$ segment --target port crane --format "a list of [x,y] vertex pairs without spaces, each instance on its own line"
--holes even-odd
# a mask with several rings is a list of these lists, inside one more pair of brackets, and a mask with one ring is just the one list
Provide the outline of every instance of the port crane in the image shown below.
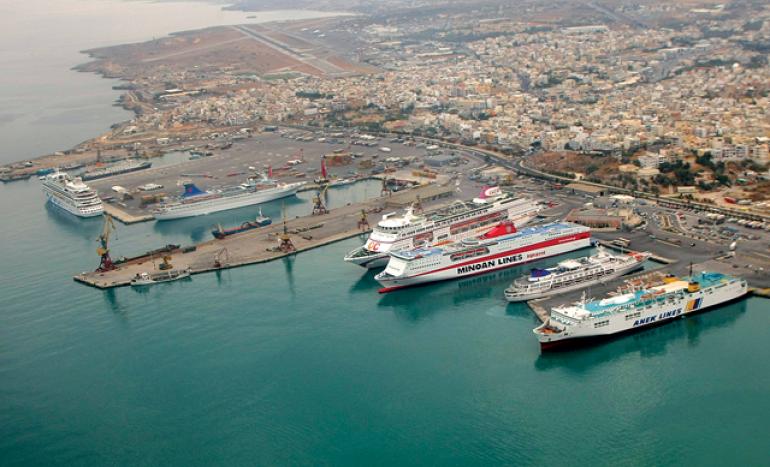
[[368,230],[370,227],[368,221],[367,214],[365,209],[361,209],[361,216],[359,221],[358,222],[358,228],[363,231]]
[[418,213],[423,211],[423,208],[420,196],[418,195],[417,194],[414,204],[413,202],[413,207],[416,213],[417,211]]
[[227,248],[221,248],[216,254],[214,258],[213,264],[215,268],[219,269],[226,265],[229,260],[229,253]]
[[387,176],[383,176],[382,181],[381,196],[390,196],[392,193],[389,186]]
[[95,270],[98,272],[104,272],[116,269],[116,267],[111,258],[109,252],[109,241],[112,233],[115,232],[116,228],[115,224],[111,215],[107,213],[104,213],[104,223],[103,228],[98,240],[100,245],[97,249],[97,253],[100,257],[100,262],[99,267]]
[[326,195],[327,191],[329,187],[329,184],[325,184],[322,189],[318,191],[316,196],[313,199],[314,205],[312,215],[320,215],[327,214],[329,211],[325,205],[323,200]]
[[295,252],[296,248],[293,244],[289,235],[287,225],[285,207],[285,203],[282,207],[283,215],[283,231],[279,238],[280,238],[281,242],[279,246],[279,251],[286,253]]
[[157,267],[161,270],[166,270],[173,269],[173,265],[170,262],[172,258],[170,255],[164,255],[162,258],[162,263]]

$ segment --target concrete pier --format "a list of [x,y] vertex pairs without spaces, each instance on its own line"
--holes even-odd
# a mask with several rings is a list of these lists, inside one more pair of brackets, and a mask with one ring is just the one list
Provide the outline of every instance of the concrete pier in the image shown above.
[[[130,281],[137,273],[157,271],[157,265],[162,263],[161,255],[169,255],[169,261],[176,270],[190,268],[193,274],[271,261],[293,254],[275,251],[280,242],[279,236],[283,231],[283,221],[274,218],[274,223],[268,226],[229,236],[221,240],[214,239],[199,244],[192,248],[184,248],[152,257],[146,257],[118,265],[117,269],[106,272],[85,272],[74,276],[74,280],[92,286],[104,289],[129,285]],[[362,210],[368,211],[368,223],[374,226],[384,212],[393,210],[392,206],[401,206],[414,201],[419,197],[424,206],[429,203],[437,204],[454,194],[454,186],[427,185],[396,193],[391,196],[375,198],[371,200],[334,209],[326,215],[308,216],[287,220],[286,226],[297,253],[363,234],[370,230],[358,228]],[[343,258],[332,258],[339,261]]]

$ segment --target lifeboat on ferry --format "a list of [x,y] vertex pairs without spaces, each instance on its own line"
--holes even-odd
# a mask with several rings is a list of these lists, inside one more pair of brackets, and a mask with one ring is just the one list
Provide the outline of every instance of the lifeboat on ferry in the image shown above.
[[508,235],[512,234],[517,232],[515,225],[510,221],[505,221],[500,223],[481,236],[485,239],[489,239],[501,236]]

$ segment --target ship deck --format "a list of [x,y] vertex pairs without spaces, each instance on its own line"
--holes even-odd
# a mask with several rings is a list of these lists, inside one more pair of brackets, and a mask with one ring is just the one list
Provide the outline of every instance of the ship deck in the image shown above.
[[412,260],[417,258],[452,253],[469,248],[484,246],[486,244],[514,238],[521,238],[534,235],[542,234],[554,229],[565,229],[574,227],[577,225],[563,222],[557,222],[522,228],[517,230],[517,232],[498,237],[492,238],[487,241],[481,240],[477,245],[471,244],[465,244],[461,242],[457,242],[441,247],[425,247],[392,253],[392,255],[406,260]]
[[[681,277],[687,276],[692,260],[692,270],[697,271],[719,272],[728,275],[737,275],[747,280],[753,293],[760,296],[769,296],[770,275],[748,271],[744,268],[737,268],[725,257],[714,257],[714,251],[710,248],[691,248],[686,250],[674,245],[670,245],[649,239],[645,233],[624,233],[624,236],[633,240],[634,250],[649,251],[653,254],[649,260],[646,270],[623,276],[603,284],[596,284],[587,288],[559,293],[553,296],[526,302],[536,317],[543,322],[547,320],[551,308],[574,303],[580,300],[584,292],[587,299],[606,297],[610,292],[614,292],[627,279],[643,279],[660,282],[665,274],[669,273]],[[593,233],[595,239],[612,239],[616,234]],[[626,251],[607,242],[602,242],[605,247],[618,251]],[[747,257],[740,259],[748,264],[758,260]]]

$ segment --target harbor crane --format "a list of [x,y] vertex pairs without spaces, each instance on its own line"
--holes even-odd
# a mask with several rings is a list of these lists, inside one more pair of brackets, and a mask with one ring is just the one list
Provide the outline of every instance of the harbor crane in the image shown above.
[[104,213],[104,223],[103,228],[98,240],[99,240],[100,245],[97,249],[97,253],[100,257],[100,262],[99,266],[96,270],[96,272],[104,272],[116,269],[116,267],[111,258],[109,252],[109,241],[112,233],[115,232],[116,228],[115,224],[111,215],[107,213]]
[[368,230],[370,227],[368,221],[367,214],[365,209],[361,209],[361,216],[359,221],[358,222],[358,228],[363,231]]
[[329,187],[329,184],[325,184],[322,189],[317,192],[317,195],[313,199],[314,205],[312,215],[320,215],[327,214],[329,211],[325,205],[323,200],[326,195],[327,191]]
[[280,238],[281,242],[278,249],[282,252],[287,253],[295,252],[296,248],[293,244],[289,235],[287,225],[285,207],[285,203],[282,210],[283,212],[283,231],[279,238]]
[[161,270],[166,270],[173,269],[173,265],[170,262],[172,258],[170,255],[164,255],[162,258],[162,263],[157,267]]
[[381,196],[390,196],[392,193],[388,184],[388,181],[387,176],[383,176],[382,181]]
[[418,194],[413,205],[415,212],[422,212],[423,210],[423,208],[420,196]]
[[227,248],[221,248],[215,255],[213,263],[214,267],[218,269],[226,265],[229,260],[229,253]]

